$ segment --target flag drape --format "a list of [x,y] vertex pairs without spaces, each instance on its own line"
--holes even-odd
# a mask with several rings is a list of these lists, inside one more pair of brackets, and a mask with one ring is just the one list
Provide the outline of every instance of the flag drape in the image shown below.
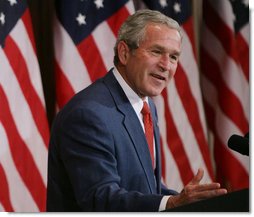
[[1,188],[0,193],[0,211],[7,211],[25,212],[38,211],[45,211],[47,171],[47,151],[49,132],[40,72],[37,58],[33,33],[30,14],[26,1],[0,1],[0,103],[0,184]]
[[234,134],[244,136],[249,130],[249,109],[250,105],[249,84],[249,12],[248,1],[234,0],[204,0],[203,5],[203,23],[201,45],[201,68],[202,88],[207,119],[210,131],[213,139],[214,155],[216,167],[216,176],[219,182],[230,190],[237,190],[242,188],[249,187],[249,158],[229,149],[227,145],[228,138]]
[[134,6],[132,1],[123,0],[115,1],[74,1],[70,3],[68,0],[56,0],[56,13],[54,29],[55,58],[57,102],[59,109],[76,93],[106,73],[112,66],[114,53],[113,48],[115,43],[118,30],[123,21],[132,13],[134,12]]

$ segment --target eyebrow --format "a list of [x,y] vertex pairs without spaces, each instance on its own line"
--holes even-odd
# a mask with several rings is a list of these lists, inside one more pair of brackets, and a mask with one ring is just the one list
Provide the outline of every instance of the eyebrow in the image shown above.
[[[158,49],[159,49],[164,52],[167,52],[167,49],[164,49],[166,48],[160,45],[156,44],[154,45],[153,45],[148,49],[155,49],[153,48]],[[176,50],[171,50],[173,51],[169,53],[173,53],[175,55],[180,56],[181,52],[180,52]]]

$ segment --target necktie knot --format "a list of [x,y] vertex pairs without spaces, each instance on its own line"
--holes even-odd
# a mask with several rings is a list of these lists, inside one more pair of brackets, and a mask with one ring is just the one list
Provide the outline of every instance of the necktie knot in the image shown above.
[[145,115],[149,114],[150,112],[150,110],[148,106],[147,102],[144,101],[142,110],[141,111],[142,114]]

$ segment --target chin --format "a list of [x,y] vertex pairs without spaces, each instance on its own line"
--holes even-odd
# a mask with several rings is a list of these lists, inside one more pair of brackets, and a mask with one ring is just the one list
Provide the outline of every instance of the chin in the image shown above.
[[160,95],[165,87],[161,88],[156,88],[156,89],[153,93],[154,96],[156,96]]
[[152,97],[155,97],[161,94],[162,91],[155,91],[157,92],[153,92],[148,96]]
[[158,87],[159,86],[155,87],[152,88],[146,90],[148,91],[143,91],[147,93],[145,95],[150,97],[154,97],[160,95],[161,93],[165,87],[163,85],[163,89],[162,87],[158,88]]

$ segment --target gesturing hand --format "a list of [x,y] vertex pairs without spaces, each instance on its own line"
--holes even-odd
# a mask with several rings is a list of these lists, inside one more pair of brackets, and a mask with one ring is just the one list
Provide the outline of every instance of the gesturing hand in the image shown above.
[[204,199],[207,199],[216,196],[222,195],[227,193],[227,189],[220,188],[220,184],[215,182],[206,184],[200,184],[201,179],[202,180],[204,173],[203,169],[199,169],[197,173],[193,178],[183,189],[180,194],[173,196],[170,197],[167,202],[167,207],[165,208],[172,208],[186,204]]

